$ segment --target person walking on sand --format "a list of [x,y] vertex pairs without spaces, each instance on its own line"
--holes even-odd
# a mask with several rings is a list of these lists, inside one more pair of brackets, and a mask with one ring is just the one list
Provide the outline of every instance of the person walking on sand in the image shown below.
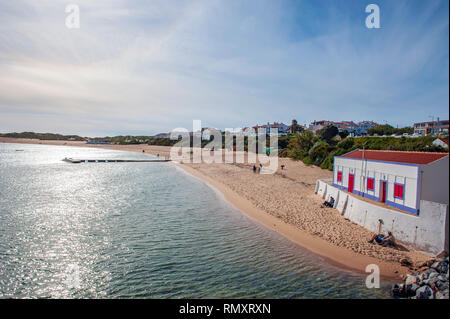
[[258,173],[261,173],[262,168],[262,164],[260,162],[259,166]]
[[257,166],[253,165],[253,172],[256,173],[256,167]]

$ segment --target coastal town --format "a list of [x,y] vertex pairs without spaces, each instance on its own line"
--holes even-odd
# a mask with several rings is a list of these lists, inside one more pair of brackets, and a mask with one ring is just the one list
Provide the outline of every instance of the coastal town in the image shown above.
[[[169,317],[186,318],[193,315],[221,318],[231,314],[286,318],[304,308],[299,299],[405,299],[437,299],[429,309],[449,298],[450,177],[449,126],[449,0],[350,0],[270,0],[74,1],[0,1],[0,57],[0,300],[25,299],[147,299],[150,308]],[[404,316],[411,306],[424,307],[421,301],[395,308]]]
[[[279,129],[279,139],[311,139],[306,157],[298,158],[292,155],[303,151],[298,149],[295,143],[289,142],[278,164],[279,168],[275,175],[255,175],[251,162],[240,164],[235,162],[224,165],[217,163],[175,164],[220,190],[233,205],[251,217],[315,253],[326,257],[343,266],[362,272],[367,264],[375,263],[380,266],[383,276],[394,278],[406,278],[414,272],[421,271],[448,255],[449,191],[448,121],[416,123],[412,134],[402,134],[393,136],[379,135],[375,132],[388,128],[372,122],[357,122],[358,129],[349,122],[315,121],[307,128],[294,122],[289,126],[282,123],[255,126],[253,131],[270,136],[270,127]],[[11,142],[106,148],[143,153],[170,160],[170,146],[158,145],[158,141],[171,140],[167,135],[157,135],[150,140],[139,143],[114,144],[104,139],[76,140],[72,137],[64,140],[17,139],[10,137],[0,137],[0,142]],[[417,284],[411,289],[411,283],[396,287],[397,296],[409,297],[424,296],[428,298],[448,298],[448,272],[434,277],[429,289]],[[317,164],[314,150],[325,145],[333,150],[329,152],[332,165],[326,169]],[[367,242],[374,234],[385,236],[390,233],[395,237],[395,244],[385,246]],[[393,148],[425,139],[428,144],[422,145],[420,150],[391,150]],[[371,149],[371,140],[391,141],[388,145],[389,150]],[[333,136],[325,136],[331,131]],[[364,140],[362,147],[360,139]]]

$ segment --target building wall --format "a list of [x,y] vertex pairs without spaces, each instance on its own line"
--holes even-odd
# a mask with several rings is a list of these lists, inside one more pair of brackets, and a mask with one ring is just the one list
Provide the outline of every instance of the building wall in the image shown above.
[[421,166],[422,181],[421,186],[421,199],[440,203],[449,204],[449,158],[448,156],[429,164]]
[[[380,187],[382,181],[387,181],[386,204],[414,214],[419,214],[419,198],[418,179],[419,165],[401,164],[383,162],[377,161],[353,159],[342,157],[335,157],[334,164],[333,181],[333,185],[341,189],[348,191],[349,181],[349,174],[354,174],[354,189],[353,193],[376,201],[380,201]],[[394,183],[404,184],[404,195],[403,199],[394,197]],[[367,190],[367,178],[374,178],[374,190]],[[343,178],[342,182],[337,182],[337,175],[340,170],[343,174]]]
[[[448,252],[448,232],[449,214],[448,205],[427,201],[420,201],[420,216],[417,216],[392,210],[366,202],[348,194],[331,185],[325,181],[319,180],[316,186],[316,193],[326,199],[332,196],[336,199],[335,208],[346,218],[375,233],[381,232],[385,234],[390,230],[398,240],[412,248],[434,256],[439,254],[443,251]],[[381,218],[382,223],[378,222]]]

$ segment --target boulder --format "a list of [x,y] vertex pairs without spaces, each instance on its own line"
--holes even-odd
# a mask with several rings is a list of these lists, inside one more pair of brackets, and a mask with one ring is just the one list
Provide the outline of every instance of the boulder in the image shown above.
[[447,273],[448,269],[448,263],[443,261],[441,261],[436,269],[438,271],[441,273]]
[[431,279],[436,278],[440,276],[439,273],[435,272],[431,272],[428,276],[429,277],[426,279]]
[[436,269],[436,271],[439,266],[440,262],[438,261],[434,262],[431,266],[431,268]]
[[405,288],[403,284],[395,284],[394,286],[393,284],[392,292],[394,297],[406,297]]
[[439,291],[435,293],[435,299],[447,299],[442,292]]
[[436,283],[440,280],[436,277],[429,279],[423,281],[423,283],[433,289],[435,289],[436,285]]
[[421,287],[417,284],[413,283],[413,284],[405,286],[405,292],[408,297],[416,295],[416,291]]
[[438,290],[439,288],[439,291],[443,291],[449,288],[449,283],[450,282],[446,281],[437,280],[435,284],[435,288],[436,286]]
[[418,282],[418,278],[416,276],[412,275],[407,275],[404,283],[406,287],[407,286],[409,285],[416,284]]
[[434,298],[434,294],[432,289],[431,288],[427,286],[425,286],[418,288],[416,291],[416,295],[415,295],[417,299],[432,299]]
[[421,282],[424,280],[428,279],[429,274],[425,272],[420,273],[417,277],[418,277],[418,281]]

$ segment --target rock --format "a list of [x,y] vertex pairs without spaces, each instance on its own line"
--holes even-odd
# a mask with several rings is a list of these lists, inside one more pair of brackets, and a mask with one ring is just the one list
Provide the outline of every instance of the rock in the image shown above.
[[436,287],[436,283],[439,281],[437,277],[433,277],[435,278],[428,279],[423,281],[423,283],[433,289]]
[[449,288],[449,283],[450,282],[446,281],[437,280],[435,284],[435,286],[439,291],[443,291]]
[[437,275],[439,274],[435,269],[431,268],[430,268],[425,272],[429,275],[428,276],[429,279],[432,273],[436,273]]
[[442,292],[439,291],[435,293],[435,299],[447,299]]
[[431,266],[431,268],[436,269],[436,271],[439,266],[440,262],[438,261],[434,262]]
[[405,287],[405,292],[408,297],[416,295],[416,291],[421,287],[419,285],[414,283],[415,284],[407,285]]
[[449,289],[448,288],[446,289],[440,292],[443,294],[445,298],[449,298]]
[[406,297],[405,291],[404,289],[404,285],[402,284],[395,284],[392,289],[392,292],[394,297]]
[[433,291],[430,287],[426,286],[423,286],[416,290],[416,295],[415,295],[417,299],[433,299],[434,296]]
[[422,273],[418,275],[418,281],[421,282],[424,280],[428,279],[429,274],[425,272],[422,272]]
[[443,261],[441,261],[436,269],[438,271],[441,273],[447,273],[448,269],[448,263]]
[[439,273],[435,272],[431,272],[428,276],[427,280],[428,279],[432,279],[438,277],[439,277]]
[[416,276],[412,275],[407,275],[405,281],[405,286],[406,286],[414,284],[418,282],[418,278]]

